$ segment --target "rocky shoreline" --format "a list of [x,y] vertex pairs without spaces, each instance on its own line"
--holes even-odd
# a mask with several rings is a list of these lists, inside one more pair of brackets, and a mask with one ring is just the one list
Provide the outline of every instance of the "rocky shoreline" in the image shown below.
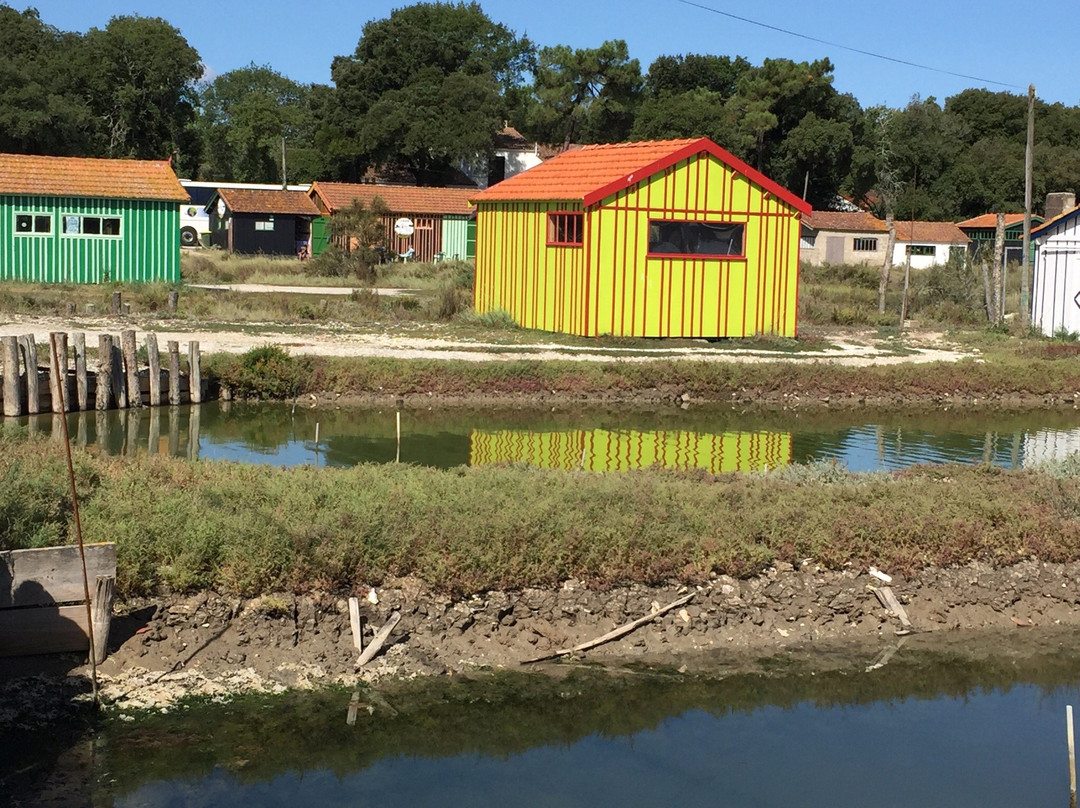
[[[958,631],[1031,633],[1080,627],[1080,563],[1052,564],[1031,560],[1003,569],[979,562],[952,568],[927,570],[909,578],[897,576],[887,584],[865,570],[823,571],[809,559],[797,569],[781,563],[746,581],[721,576],[699,587],[648,587],[635,585],[600,592],[579,581],[566,581],[560,588],[486,593],[458,601],[432,592],[415,579],[395,580],[361,594],[365,644],[395,611],[402,617],[379,656],[357,670],[346,598],[323,594],[273,594],[246,601],[205,593],[180,598],[122,603],[113,622],[110,656],[98,669],[103,704],[114,711],[169,710],[179,699],[334,686],[349,687],[424,676],[463,675],[522,667],[522,661],[592,640],[692,593],[691,601],[611,642],[566,658],[610,667],[647,666],[721,676],[767,657],[802,655],[815,648],[855,647],[869,658],[896,645],[899,636],[910,635],[896,615],[884,607],[873,590],[888,586],[902,605],[916,639],[924,641]],[[11,693],[35,693],[9,665],[2,680],[5,707],[0,724],[22,713]],[[60,673],[67,685],[52,690],[87,699],[90,669],[80,664]],[[525,666],[534,670],[557,673],[563,662]]]

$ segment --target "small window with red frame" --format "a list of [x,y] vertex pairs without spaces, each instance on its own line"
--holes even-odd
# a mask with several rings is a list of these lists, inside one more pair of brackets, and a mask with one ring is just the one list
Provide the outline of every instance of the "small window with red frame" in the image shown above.
[[548,213],[548,223],[547,244],[555,246],[579,246],[583,244],[583,213]]

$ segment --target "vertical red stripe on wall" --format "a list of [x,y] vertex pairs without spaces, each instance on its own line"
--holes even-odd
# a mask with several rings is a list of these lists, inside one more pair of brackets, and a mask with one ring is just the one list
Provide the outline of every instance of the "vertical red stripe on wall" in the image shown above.
[[768,221],[763,211],[764,197],[759,192],[758,199],[758,219],[759,223],[758,232],[757,266],[758,288],[758,296],[755,314],[755,333],[763,333],[766,309],[766,287],[767,279],[765,275],[767,268],[762,258],[764,251],[766,233],[768,225]]

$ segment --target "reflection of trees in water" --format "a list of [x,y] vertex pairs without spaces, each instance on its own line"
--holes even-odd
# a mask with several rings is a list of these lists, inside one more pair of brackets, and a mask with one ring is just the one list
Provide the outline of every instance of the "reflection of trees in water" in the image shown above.
[[767,657],[752,664],[750,671],[687,678],[643,673],[630,677],[576,670],[556,680],[539,675],[505,673],[474,681],[437,679],[397,684],[380,699],[360,699],[375,705],[388,701],[397,713],[390,715],[376,708],[375,718],[348,727],[345,718],[350,694],[341,691],[242,699],[228,709],[227,720],[222,720],[222,707],[209,705],[167,716],[149,716],[138,725],[113,725],[108,733],[108,769],[121,795],[151,781],[205,778],[217,767],[242,758],[247,764],[234,775],[242,783],[262,783],[289,771],[331,771],[341,778],[386,759],[485,756],[500,758],[547,746],[569,746],[587,738],[627,738],[691,711],[703,711],[718,717],[776,707],[787,709],[806,703],[822,710],[909,700],[960,699],[978,691],[1006,691],[1018,685],[1034,685],[1048,691],[1075,683],[1077,637],[1075,630],[1042,645],[1035,640],[1007,658],[964,647],[964,643],[951,635],[948,652],[910,643],[891,657],[889,664],[865,676],[865,668],[881,649],[824,649],[822,658]]

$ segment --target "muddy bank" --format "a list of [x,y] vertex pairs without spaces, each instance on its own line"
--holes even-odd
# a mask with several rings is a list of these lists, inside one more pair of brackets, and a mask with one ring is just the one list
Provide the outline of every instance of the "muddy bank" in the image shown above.
[[[558,589],[491,592],[458,601],[432,594],[414,579],[392,581],[361,599],[366,643],[395,610],[403,616],[382,653],[358,672],[346,599],[329,595],[268,595],[250,601],[205,594],[171,600],[124,603],[114,619],[110,657],[98,668],[104,701],[117,710],[166,709],[182,696],[219,696],[241,692],[264,692],[505,669],[523,669],[520,662],[591,640],[693,592],[693,600],[617,640],[567,658],[618,668],[631,663],[715,676],[748,669],[768,657],[812,657],[824,648],[849,660],[854,652],[870,657],[904,642],[933,644],[973,632],[995,637],[989,647],[1005,653],[1001,632],[1028,641],[1039,634],[1080,627],[1080,564],[1047,564],[1032,560],[1000,570],[983,564],[925,571],[914,577],[895,576],[891,585],[914,629],[906,637],[900,620],[883,607],[871,588],[886,585],[866,571],[825,572],[809,562],[797,570],[784,563],[749,581],[718,577],[705,586],[660,588],[632,586],[599,592],[573,580]],[[66,680],[68,695],[87,690],[88,667],[79,665]],[[8,664],[5,691],[33,692]],[[525,668],[549,673],[566,663],[547,662]],[[11,720],[20,711],[8,697],[4,719]]]

